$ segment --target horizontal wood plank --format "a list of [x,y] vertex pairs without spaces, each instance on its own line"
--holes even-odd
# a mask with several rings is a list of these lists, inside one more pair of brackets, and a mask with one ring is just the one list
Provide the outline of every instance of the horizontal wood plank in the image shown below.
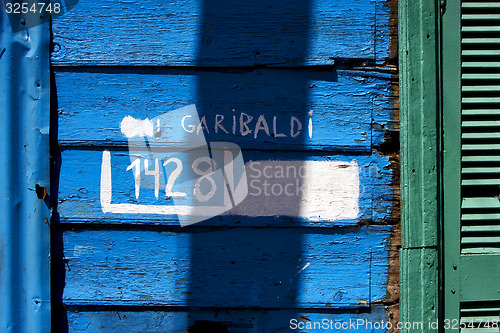
[[106,0],[98,2],[90,0],[80,0],[74,8],[64,15],[53,19],[52,28],[55,50],[52,54],[53,65],[128,65],[207,66],[243,66],[266,65],[280,66],[333,65],[337,59],[348,58],[382,60],[388,56],[390,27],[389,22],[389,8],[384,1],[363,0],[335,1],[320,0],[268,1],[264,2],[219,0],[147,1]]
[[[152,144],[167,140],[177,145],[191,138],[205,135],[207,141],[228,141],[238,144],[243,148],[304,150],[317,149],[344,151],[369,151],[383,140],[385,130],[393,121],[393,99],[390,95],[388,77],[374,77],[365,72],[337,71],[330,72],[269,70],[218,72],[170,70],[165,72],[146,69],[141,73],[97,72],[57,72],[55,77],[58,97],[59,121],[58,139],[62,146],[87,145],[127,145],[127,139],[119,128],[121,123],[126,116],[142,120],[165,116],[169,117],[169,123],[162,124],[162,138],[150,140]],[[187,114],[174,111],[191,104],[196,104],[199,122],[192,117],[182,119]]]
[[68,305],[125,305],[130,306],[151,305],[207,307],[322,308],[358,308],[369,307],[371,302],[385,298],[388,266],[388,253],[386,249],[389,240],[390,226],[365,228],[340,231],[328,230],[310,233],[298,228],[238,228],[216,231],[176,232],[134,231],[109,230],[64,232],[61,236],[67,268],[65,275],[64,303]]
[[350,321],[360,324],[355,327],[360,330],[373,323],[382,321],[387,322],[387,316],[382,305],[374,305],[370,312],[360,313],[333,313],[319,310],[314,312],[293,310],[266,310],[260,309],[248,310],[242,309],[220,310],[207,310],[171,311],[167,310],[145,311],[129,311],[125,309],[92,311],[79,309],[67,312],[69,332],[81,332],[88,333],[93,332],[112,333],[125,331],[151,333],[156,332],[185,333],[189,328],[194,332],[210,332],[218,328],[226,328],[228,332],[235,333],[290,332],[290,328],[301,327],[305,329],[306,325],[301,318],[307,318],[308,326],[307,332],[324,332],[329,327],[348,327]]
[[[308,153],[289,152],[280,154],[258,151],[243,151],[248,188],[248,196],[232,210],[222,211],[201,224],[208,225],[276,226],[280,227],[297,226],[313,226],[352,225],[367,219],[382,221],[390,216],[395,193],[390,186],[392,175],[387,157],[377,156],[344,156],[340,155],[312,156]],[[127,212],[117,213],[110,211],[104,212],[101,200],[103,152],[88,150],[67,150],[62,152],[62,160],[59,183],[58,211],[61,222],[75,223],[140,224],[180,225],[178,217],[172,214],[162,215],[147,211]],[[141,172],[142,181],[137,196],[133,170],[125,170],[136,157],[130,157],[128,151],[110,151],[111,190],[110,199],[112,204],[150,205],[156,207],[174,207],[174,205],[190,205],[202,209],[203,205],[211,206],[225,204],[217,200],[200,203],[192,197],[195,185],[188,179],[197,179],[201,177],[193,173],[191,163],[183,162],[194,158],[188,155],[176,155],[183,163],[183,168],[179,178],[174,181],[172,191],[186,193],[185,197],[177,200],[165,196],[165,187],[175,168],[174,163],[161,168],[157,197],[156,196],[153,176],[146,176],[143,168]],[[310,197],[301,169],[308,167],[311,161],[323,163],[343,163],[356,169],[358,181],[351,189],[348,183],[344,191],[360,191],[354,199],[358,209],[356,215],[349,217],[343,211],[353,208],[345,202],[352,202],[349,195],[336,188],[342,185],[347,174],[337,174],[335,170],[324,178],[315,180],[315,185],[332,184],[325,189],[329,192]],[[153,159],[171,155],[160,153],[149,156],[149,152],[146,156],[151,157],[148,168],[153,171],[155,163]],[[224,186],[216,185],[215,200],[223,193]],[[340,214],[338,218],[329,216],[329,210],[332,206]],[[279,165],[283,165],[286,175],[281,175]],[[241,179],[236,175],[233,182],[238,185]],[[187,215],[196,215],[195,210]],[[285,189],[286,184],[292,184]],[[304,214],[305,207],[308,213]]]

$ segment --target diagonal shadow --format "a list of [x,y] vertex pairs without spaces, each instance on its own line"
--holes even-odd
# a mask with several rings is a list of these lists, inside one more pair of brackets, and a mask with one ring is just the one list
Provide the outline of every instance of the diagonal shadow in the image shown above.
[[[227,120],[236,115],[236,125],[229,121],[226,127],[227,133],[206,133],[207,142],[220,141],[244,142],[243,155],[246,163],[251,159],[259,159],[261,147],[274,155],[273,159],[279,159],[284,153],[280,151],[280,145],[293,142],[300,151],[304,146],[304,136],[290,137],[276,137],[272,129],[273,116],[280,115],[277,132],[289,134],[290,128],[290,117],[295,117],[303,124],[307,123],[308,81],[308,72],[300,69],[306,63],[310,25],[310,2],[306,0],[239,1],[221,0],[203,0],[202,17],[199,35],[197,65],[204,68],[198,78],[198,92],[197,107],[200,115],[212,120],[217,114],[225,115]],[[245,219],[245,210],[234,216],[221,218],[234,227],[204,229],[199,232],[195,225],[187,228],[191,232],[190,255],[191,267],[189,285],[188,308],[206,307],[214,308],[288,308],[295,306],[299,290],[297,274],[302,248],[302,229],[276,228],[254,228],[248,222],[272,218],[259,216],[252,220]],[[190,324],[190,332],[228,332],[224,324],[207,321],[197,321],[193,314]],[[287,197],[287,210],[292,222],[287,224],[288,228],[295,226],[294,217],[300,216],[301,196]],[[266,118],[271,133],[261,130],[255,138],[256,120],[262,115]],[[248,125],[251,132],[244,136],[245,130],[238,121],[242,113],[254,119]],[[246,212],[262,209],[249,203]],[[284,204],[275,198],[276,208]]]

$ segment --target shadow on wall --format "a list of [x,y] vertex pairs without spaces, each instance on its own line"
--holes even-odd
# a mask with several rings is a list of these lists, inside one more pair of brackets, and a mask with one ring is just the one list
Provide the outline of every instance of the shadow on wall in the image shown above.
[[[269,141],[268,152],[275,153],[274,158],[280,158],[280,145],[276,142],[272,127],[273,118],[278,112],[289,120],[293,115],[303,124],[307,123],[308,81],[308,72],[291,66],[303,66],[307,55],[310,24],[310,2],[305,0],[243,1],[221,0],[204,0],[197,60],[197,65],[204,68],[198,79],[198,95],[197,106],[200,117],[214,118],[215,114],[236,115],[236,135],[242,135],[247,129],[249,139],[261,144]],[[187,227],[187,231],[192,228],[190,251],[191,256],[190,289],[187,307],[242,308],[289,308],[294,306],[298,292],[297,274],[301,256],[302,232],[283,232],[276,228],[254,228],[246,226],[244,221],[236,228],[211,228]],[[206,321],[196,321],[193,317],[190,332],[227,332],[227,328],[221,323]],[[300,216],[301,196],[297,195],[287,197],[288,216]],[[254,133],[257,120],[261,114],[265,116],[270,128],[269,133],[261,129],[255,139]],[[284,145],[293,141],[299,151],[304,144],[304,135],[291,138],[288,134],[283,140]],[[246,163],[249,158],[259,158],[259,151],[242,151]],[[287,135],[291,129],[286,121],[275,126],[282,126],[277,132]],[[241,113],[246,114],[244,121],[252,119],[248,128],[241,128]],[[212,132],[207,135],[207,141],[221,141],[221,137]],[[241,216],[233,216],[233,226]],[[262,207],[249,207],[258,212]],[[268,68],[282,65],[289,68]],[[294,226],[293,222],[286,225]]]

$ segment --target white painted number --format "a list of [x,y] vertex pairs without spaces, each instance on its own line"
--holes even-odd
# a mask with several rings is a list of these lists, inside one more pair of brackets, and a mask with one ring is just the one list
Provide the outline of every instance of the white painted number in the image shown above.
[[[215,194],[217,187],[215,180],[212,178],[212,174],[216,169],[216,163],[212,158],[206,157],[200,157],[195,160],[192,165],[192,169],[196,174],[202,176],[197,179],[193,189],[193,193],[196,199],[201,202],[205,202],[212,198]],[[163,166],[167,166],[171,162],[175,163],[176,167],[173,172],[169,175],[165,189],[165,197],[185,197],[187,193],[181,192],[173,192],[172,190],[175,182],[181,173],[183,169],[181,160],[177,158],[167,158],[163,164]],[[159,195],[160,173],[158,158],[155,161],[154,171],[149,169],[149,161],[144,158],[144,174],[147,176],[154,176],[154,194],[157,199]],[[126,171],[133,169],[135,188],[135,196],[138,200],[140,192],[141,182],[140,159],[136,158],[127,168]],[[206,193],[202,193],[202,183],[204,180],[210,182],[210,190]],[[205,162],[208,166],[205,170],[201,170],[199,166]]]
[[144,160],[145,175],[150,176],[148,175],[154,176],[155,181],[154,186],[155,186],[154,191],[155,197],[158,198],[159,194],[159,182],[160,176],[159,163],[157,158],[155,161],[155,167],[154,171],[150,171],[149,168],[149,163],[147,159]]
[[176,168],[175,169],[170,175],[167,182],[165,192],[165,196],[170,197],[185,197],[187,193],[179,192],[172,192],[172,189],[175,181],[178,177],[182,171],[183,168],[181,160],[177,158],[168,158],[163,164],[163,166],[167,166],[170,162],[174,162],[176,164]]
[[[195,173],[201,176],[196,182],[193,189],[193,193],[195,197],[198,201],[203,202],[207,201],[212,198],[215,194],[217,187],[215,182],[211,175],[216,169],[216,164],[214,160],[208,157],[200,157],[193,162],[192,168]],[[201,184],[203,180],[209,181],[211,185],[211,189],[208,193],[204,194],[201,191]],[[199,165],[204,162],[208,164],[208,168],[204,171],[199,169]]]
[[134,171],[135,189],[135,196],[137,200],[139,198],[140,186],[140,160],[141,159],[137,158],[127,167],[126,171],[128,171],[133,168],[135,167]]

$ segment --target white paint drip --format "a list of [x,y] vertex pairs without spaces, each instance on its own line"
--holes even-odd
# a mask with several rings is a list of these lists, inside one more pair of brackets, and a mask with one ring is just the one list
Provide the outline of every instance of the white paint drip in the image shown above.
[[308,129],[308,133],[310,138],[312,138],[313,132],[313,127],[312,118],[309,118]]
[[297,274],[301,273],[303,271],[309,266],[310,266],[310,265],[309,261],[304,267],[297,272]]
[[143,136],[153,137],[154,133],[153,126],[153,122],[147,118],[144,120],[136,119],[131,116],[127,116],[123,118],[120,124],[120,128],[122,133],[128,138],[135,137],[145,137]]

